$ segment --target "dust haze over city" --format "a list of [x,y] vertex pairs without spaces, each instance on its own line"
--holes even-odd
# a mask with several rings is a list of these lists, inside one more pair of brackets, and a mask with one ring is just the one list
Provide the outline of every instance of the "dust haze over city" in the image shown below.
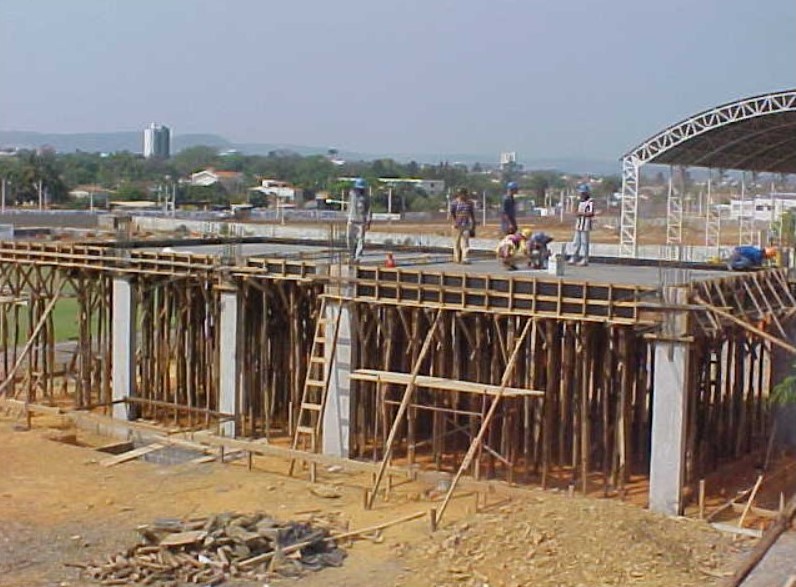
[[176,134],[215,133],[237,143],[265,143],[337,148],[364,154],[408,155],[434,161],[456,153],[496,158],[499,151],[517,151],[520,160],[587,159],[610,162],[659,129],[694,112],[741,97],[793,86],[796,3],[780,0],[760,4],[721,0],[653,2],[564,0],[553,3],[541,1],[430,1],[374,2],[365,0],[274,2],[143,1],[134,3],[77,0],[68,2],[6,0],[0,11],[0,130],[75,133],[139,130],[153,119],[170,125]]

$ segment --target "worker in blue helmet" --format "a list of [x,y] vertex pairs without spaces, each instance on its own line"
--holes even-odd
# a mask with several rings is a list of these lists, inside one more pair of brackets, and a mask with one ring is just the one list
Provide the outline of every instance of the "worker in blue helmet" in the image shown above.
[[351,262],[358,262],[361,258],[364,248],[365,233],[370,229],[371,217],[371,201],[367,181],[363,178],[356,178],[349,193],[347,232],[347,243]]
[[591,191],[589,185],[584,182],[578,185],[576,190],[580,197],[576,213],[576,219],[574,235],[572,244],[573,250],[571,255],[568,260],[568,264],[577,264],[581,266],[588,265],[589,261],[590,235],[593,223],[593,218],[595,214],[594,202],[591,196]]
[[514,234],[517,230],[516,209],[515,199],[514,198],[519,189],[518,184],[514,181],[509,181],[506,185],[506,193],[503,197],[501,211],[501,229],[504,235]]

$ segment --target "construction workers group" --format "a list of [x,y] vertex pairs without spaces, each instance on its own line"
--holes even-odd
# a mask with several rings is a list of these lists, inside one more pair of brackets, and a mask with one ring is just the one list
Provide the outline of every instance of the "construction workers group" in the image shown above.
[[[509,270],[516,270],[519,259],[525,259],[531,269],[545,269],[550,256],[549,243],[554,239],[543,232],[535,232],[529,229],[518,230],[514,197],[518,191],[518,184],[512,181],[507,184],[507,190],[501,204],[501,230],[504,236],[496,248],[497,259]],[[594,204],[588,184],[583,183],[578,186],[579,201],[576,213],[576,221],[571,253],[567,259],[568,263],[583,266],[588,265],[589,259],[590,234],[595,213]]]
[[[517,182],[511,181],[506,184],[506,192],[501,203],[500,227],[503,236],[496,248],[497,259],[509,270],[516,270],[519,259],[524,259],[529,267],[535,269],[543,269],[547,267],[550,252],[548,245],[554,239],[543,232],[535,232],[530,229],[518,230],[515,197],[519,189]],[[455,263],[468,263],[469,239],[474,236],[476,223],[473,202],[469,198],[467,188],[460,188],[457,193],[456,198],[451,204],[450,210],[453,232],[453,255]],[[576,213],[576,222],[571,254],[568,260],[570,264],[588,265],[589,257],[590,235],[595,210],[589,186],[584,183],[577,186],[580,199]]]
[[[518,230],[515,199],[520,186],[511,180],[506,186],[506,192],[501,203],[501,218],[500,225],[503,236],[496,249],[498,260],[509,270],[515,270],[520,259],[524,258],[532,269],[545,269],[550,256],[549,243],[554,239],[543,232],[535,232],[529,229]],[[347,246],[352,263],[357,263],[361,258],[364,248],[365,234],[369,230],[372,218],[371,205],[367,182],[362,178],[357,178],[349,192],[347,230]],[[475,207],[466,188],[460,188],[450,206],[449,215],[452,223],[453,239],[453,259],[455,263],[469,264],[470,239],[476,235]],[[590,235],[594,213],[594,205],[589,186],[585,183],[578,186],[580,199],[577,210],[574,236],[572,244],[573,250],[568,260],[570,264],[587,265],[589,260]],[[395,258],[388,253],[386,264],[391,267],[395,267]]]
[[[527,228],[519,231],[517,222],[515,197],[519,189],[517,182],[509,181],[501,203],[500,228],[503,235],[496,248],[497,259],[509,270],[516,270],[518,262],[525,261],[531,269],[543,269],[547,267],[550,251],[548,246],[553,238],[543,232],[535,232]],[[347,244],[351,260],[354,264],[361,259],[364,247],[365,234],[370,227],[372,216],[367,182],[362,178],[356,178],[349,193],[348,205]],[[455,263],[469,264],[470,239],[476,235],[475,207],[466,188],[460,188],[450,206],[449,213],[453,234],[453,259]],[[588,183],[582,183],[576,188],[579,198],[572,241],[567,263],[585,266],[589,264],[590,236],[592,230],[595,208]],[[728,270],[737,271],[753,270],[775,261],[779,251],[774,247],[760,247],[745,245],[735,247],[727,263]],[[387,253],[386,266],[395,268],[396,262],[392,253]]]

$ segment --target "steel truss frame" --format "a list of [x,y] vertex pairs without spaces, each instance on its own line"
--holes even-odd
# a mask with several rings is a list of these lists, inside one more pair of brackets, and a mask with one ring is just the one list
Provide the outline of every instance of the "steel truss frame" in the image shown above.
[[[796,138],[792,132],[796,122],[789,120],[780,125],[772,127],[764,125],[755,126],[754,121],[767,116],[791,112],[796,113],[796,90],[789,90],[744,99],[707,110],[686,119],[660,132],[626,154],[622,157],[622,190],[620,228],[620,255],[626,257],[636,257],[638,252],[637,234],[638,220],[639,168],[648,163],[674,163],[693,166],[718,166],[731,169],[783,172],[796,169],[796,155],[791,147],[796,145]],[[689,141],[713,131],[746,121],[751,125],[742,132],[723,137],[715,145],[704,138],[706,149],[690,152],[680,147]],[[734,147],[733,155],[720,165],[715,165],[711,159],[729,144]],[[781,137],[772,139],[765,134],[774,129]],[[666,157],[675,150],[680,151],[677,161]]]
[[670,168],[667,203],[667,228],[666,245],[682,245],[683,200],[683,189],[682,172],[680,175],[681,179],[680,186],[674,187],[674,169]]

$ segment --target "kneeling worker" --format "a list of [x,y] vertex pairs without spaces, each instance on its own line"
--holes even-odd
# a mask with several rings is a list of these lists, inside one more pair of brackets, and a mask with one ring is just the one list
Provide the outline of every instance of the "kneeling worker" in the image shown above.
[[734,271],[744,271],[756,269],[762,267],[765,261],[775,259],[778,250],[774,247],[769,247],[763,248],[749,245],[741,246],[735,247],[731,256],[728,261],[728,268]]

